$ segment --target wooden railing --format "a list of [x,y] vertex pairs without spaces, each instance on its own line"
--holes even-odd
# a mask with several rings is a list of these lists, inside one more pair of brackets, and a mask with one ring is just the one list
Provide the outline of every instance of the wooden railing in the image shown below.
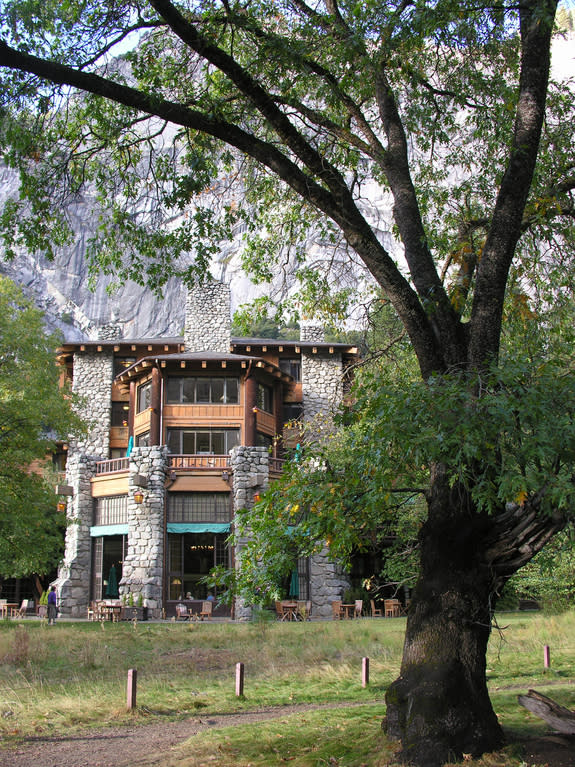
[[[222,455],[202,454],[198,455],[186,454],[171,454],[169,457],[169,470],[184,469],[230,469],[230,457],[227,455]],[[112,459],[96,462],[96,475],[124,472],[127,472],[129,468],[129,458],[125,457],[122,458]],[[283,466],[286,459],[269,457],[269,467],[270,473],[279,474],[283,471]]]
[[202,454],[198,455],[173,454],[169,456],[169,469],[225,469],[229,468],[229,455],[224,455]]
[[124,458],[119,458],[100,461],[96,463],[96,474],[102,474],[122,472],[128,471],[129,467],[129,458],[123,457]]

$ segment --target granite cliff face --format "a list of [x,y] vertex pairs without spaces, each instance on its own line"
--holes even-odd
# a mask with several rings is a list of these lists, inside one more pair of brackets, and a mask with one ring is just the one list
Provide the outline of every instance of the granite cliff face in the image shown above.
[[[160,299],[148,290],[129,280],[111,294],[107,291],[112,279],[102,276],[94,290],[89,289],[88,263],[85,255],[87,242],[96,224],[90,212],[88,201],[80,201],[67,210],[77,237],[73,245],[60,250],[53,262],[38,254],[21,254],[13,261],[7,262],[0,249],[0,272],[22,286],[25,292],[45,314],[48,328],[59,331],[69,341],[98,337],[100,327],[112,323],[123,327],[122,336],[128,338],[183,334],[185,287],[175,278],[168,282]],[[213,278],[227,280],[232,285],[233,308],[255,295],[254,286],[230,260],[228,252],[220,264],[214,264]],[[0,204],[10,196],[16,196],[18,180],[14,172],[0,164]]]

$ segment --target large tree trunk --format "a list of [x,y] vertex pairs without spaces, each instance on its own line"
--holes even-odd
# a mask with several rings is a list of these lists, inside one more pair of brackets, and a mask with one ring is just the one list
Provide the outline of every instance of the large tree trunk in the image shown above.
[[402,747],[400,758],[419,767],[435,767],[468,754],[475,756],[500,748],[505,739],[489,698],[486,680],[486,654],[497,593],[510,575],[531,558],[563,523],[560,518],[538,517],[536,509],[527,508],[503,509],[500,515],[490,516],[477,513],[465,491],[458,487],[449,489],[439,470],[432,481],[428,518],[420,534],[421,574],[410,604],[400,676],[389,688],[386,695],[387,710],[386,727],[389,736],[401,739]]

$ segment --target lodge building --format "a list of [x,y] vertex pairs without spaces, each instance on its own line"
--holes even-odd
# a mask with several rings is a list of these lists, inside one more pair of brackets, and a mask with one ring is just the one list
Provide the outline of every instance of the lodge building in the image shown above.
[[[231,338],[230,287],[223,283],[208,283],[188,293],[183,338],[122,339],[119,327],[106,326],[97,340],[63,344],[58,357],[82,402],[83,414],[89,425],[86,435],[67,444],[66,478],[59,495],[68,517],[65,553],[56,582],[63,614],[83,617],[91,600],[106,598],[112,564],[117,575],[120,595],[146,604],[150,617],[173,616],[177,602],[188,593],[195,599],[206,598],[206,586],[200,581],[214,565],[234,566],[242,549],[240,540],[233,549],[227,541],[237,509],[250,507],[256,495],[281,473],[283,462],[297,444],[297,422],[328,413],[342,400],[346,370],[358,354],[351,345],[325,342],[321,327],[303,324],[299,340]],[[330,617],[332,600],[340,597],[348,582],[341,569],[322,554],[298,563],[297,588],[300,599],[311,600],[313,615]],[[235,618],[249,618],[249,605],[235,604]]]

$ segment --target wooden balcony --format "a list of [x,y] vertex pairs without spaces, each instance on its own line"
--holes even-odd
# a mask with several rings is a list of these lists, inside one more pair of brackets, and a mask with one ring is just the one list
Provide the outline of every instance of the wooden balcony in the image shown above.
[[169,456],[169,466],[170,470],[201,469],[220,469],[229,469],[230,465],[230,460],[229,455],[224,455],[202,454],[197,455],[187,454],[173,454]]
[[124,458],[119,458],[100,461],[96,463],[96,475],[105,474],[127,472],[129,468],[129,458],[123,457]]

